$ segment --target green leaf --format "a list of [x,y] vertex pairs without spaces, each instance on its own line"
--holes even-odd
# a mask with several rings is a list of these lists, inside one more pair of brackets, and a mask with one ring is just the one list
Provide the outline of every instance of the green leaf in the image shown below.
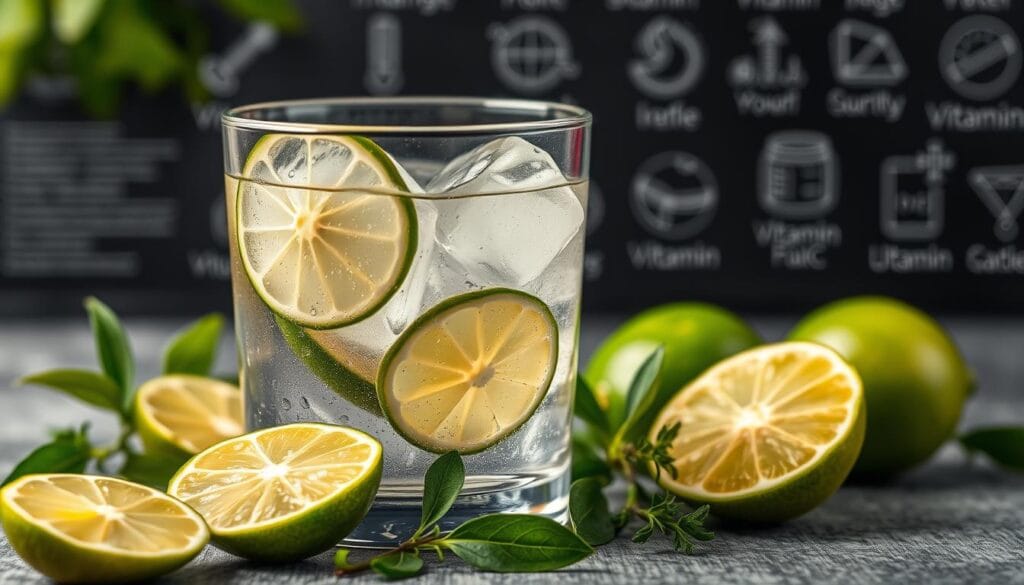
[[525,514],[489,514],[464,522],[438,543],[452,552],[466,562],[480,569],[499,572],[536,572],[553,570],[573,564],[593,553],[593,549],[575,533],[550,518]]
[[408,578],[414,576],[420,572],[423,565],[423,561],[415,551],[398,551],[393,553],[373,558],[370,563],[371,568],[376,572],[384,577],[388,580],[395,580]]
[[636,410],[641,401],[649,394],[659,376],[664,356],[664,346],[658,346],[645,360],[637,371],[630,385],[627,396],[627,420]]
[[589,544],[595,546],[606,544],[614,539],[616,531],[615,525],[610,512],[608,502],[603,492],[601,482],[594,478],[584,478],[573,483],[570,490],[569,510],[571,523],[576,533]]
[[19,384],[26,384],[43,386],[63,392],[91,405],[116,412],[121,412],[121,390],[117,383],[107,375],[87,370],[73,369],[54,369],[26,376],[19,380]]
[[0,0],[0,106],[7,104],[15,97],[24,73],[26,49],[39,37],[43,27],[43,3],[38,0]]
[[166,347],[163,358],[163,374],[169,374],[178,373],[208,376],[215,360],[224,324],[224,317],[216,312],[200,318],[175,335]]
[[439,521],[451,507],[462,488],[464,483],[465,471],[464,464],[458,452],[452,451],[440,456],[428,469],[425,475],[421,521],[418,533],[428,529]]
[[302,17],[291,0],[219,0],[225,11],[242,20],[265,21],[280,29],[287,31],[293,31],[299,29],[303,23]]
[[612,477],[612,471],[610,467],[599,454],[596,448],[578,435],[573,435],[571,442],[572,455],[571,460],[571,474],[573,481],[588,477],[595,477],[606,483],[610,482]]
[[52,23],[54,31],[58,39],[67,44],[77,43],[92,28],[103,7],[105,0],[52,0]]
[[105,14],[99,26],[100,45],[98,56],[94,65],[96,71],[108,77],[119,77],[135,80],[143,89],[154,91],[163,87],[181,75],[187,61],[177,46],[158,24],[141,11],[141,4],[132,0],[111,0],[111,8]]
[[606,412],[602,409],[597,401],[592,389],[583,377],[577,377],[575,402],[574,407],[574,414],[604,436],[611,434],[612,430],[609,423]]
[[102,369],[110,378],[116,382],[121,390],[120,402],[123,412],[128,411],[134,387],[134,360],[128,339],[116,314],[106,305],[94,297],[89,297],[84,301],[94,335],[97,352]]
[[343,570],[351,568],[353,565],[348,562],[348,557],[351,551],[340,547],[336,552],[334,558],[334,565],[337,570]]
[[146,485],[164,491],[170,479],[180,468],[181,461],[157,454],[147,454],[129,453],[119,473],[125,479]]
[[56,433],[52,441],[37,448],[19,462],[4,480],[3,486],[25,475],[36,473],[82,473],[91,457],[91,446],[86,435],[87,428],[84,424],[80,430],[69,429]]
[[983,452],[1004,467],[1017,471],[1024,471],[1024,427],[996,427],[974,430],[960,437],[959,441],[969,450]]
[[656,406],[660,402],[656,390],[663,360],[664,350],[662,346],[658,346],[643,363],[637,371],[630,385],[627,403],[627,417],[613,439],[609,451],[613,454],[617,453],[619,448],[624,444],[633,442],[645,435],[657,415]]

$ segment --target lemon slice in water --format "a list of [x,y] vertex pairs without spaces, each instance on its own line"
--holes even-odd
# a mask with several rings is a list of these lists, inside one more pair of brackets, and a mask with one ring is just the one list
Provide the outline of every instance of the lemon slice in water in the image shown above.
[[525,293],[508,289],[489,289],[451,297],[427,312],[406,329],[382,360],[377,385],[381,405],[395,429],[414,445],[434,453],[456,450],[462,453],[474,453],[493,445],[517,429],[529,418],[545,396],[554,374],[558,352],[557,325],[548,307],[538,299]]
[[654,443],[661,428],[681,422],[680,430],[669,451],[677,472],[675,479],[662,470],[659,482],[667,489],[690,501],[710,504],[712,513],[748,521],[781,521],[809,511],[832,495],[849,474],[863,443],[866,416],[861,381],[854,369],[832,350],[813,343],[789,342],[754,348],[718,363],[678,393],[662,410],[651,429],[649,439]]
[[75,583],[89,582],[98,583],[132,582],[154,578],[182,566],[198,554],[209,540],[209,532],[201,517],[189,507],[156,490],[119,479],[71,474],[41,474],[24,476],[5,487],[0,495],[0,509],[4,530],[12,547],[29,565],[58,582]]
[[257,142],[247,159],[236,202],[237,239],[242,265],[256,292],[273,312],[303,327],[318,329],[334,328],[359,321],[378,310],[398,290],[411,265],[417,243],[415,210],[410,199],[381,193],[409,192],[398,166],[371,140],[353,136],[305,136],[272,134]]

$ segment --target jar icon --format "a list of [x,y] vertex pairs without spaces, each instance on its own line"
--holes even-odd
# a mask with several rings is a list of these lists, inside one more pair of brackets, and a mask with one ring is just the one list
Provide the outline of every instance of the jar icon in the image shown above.
[[820,132],[805,130],[789,130],[773,133],[767,137],[758,165],[758,194],[760,205],[770,215],[788,219],[813,219],[822,217],[833,209],[838,201],[838,167],[834,150],[830,139]]

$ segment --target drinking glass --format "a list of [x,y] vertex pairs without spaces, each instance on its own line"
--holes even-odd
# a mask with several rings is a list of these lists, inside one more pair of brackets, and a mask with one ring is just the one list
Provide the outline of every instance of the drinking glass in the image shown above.
[[346,425],[374,435],[384,447],[383,479],[372,511],[345,544],[375,546],[408,537],[418,526],[425,470],[443,452],[460,451],[466,467],[465,488],[441,526],[445,529],[485,512],[530,512],[565,521],[570,477],[570,429],[575,386],[589,158],[590,114],[579,107],[535,101],[439,97],[304,99],[232,108],[223,117],[226,192],[236,329],[247,428],[255,429],[305,420]]

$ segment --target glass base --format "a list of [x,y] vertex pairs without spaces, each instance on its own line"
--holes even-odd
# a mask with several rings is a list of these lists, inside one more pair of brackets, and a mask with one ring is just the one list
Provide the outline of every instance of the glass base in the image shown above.
[[[571,479],[569,465],[543,475],[515,476],[468,476],[464,490],[440,524],[442,531],[451,530],[463,522],[481,515],[493,513],[528,513],[546,516],[564,524],[568,521],[568,496]],[[382,484],[374,504],[362,523],[342,542],[340,546],[358,548],[390,548],[412,535],[418,527],[421,517],[422,483]]]

